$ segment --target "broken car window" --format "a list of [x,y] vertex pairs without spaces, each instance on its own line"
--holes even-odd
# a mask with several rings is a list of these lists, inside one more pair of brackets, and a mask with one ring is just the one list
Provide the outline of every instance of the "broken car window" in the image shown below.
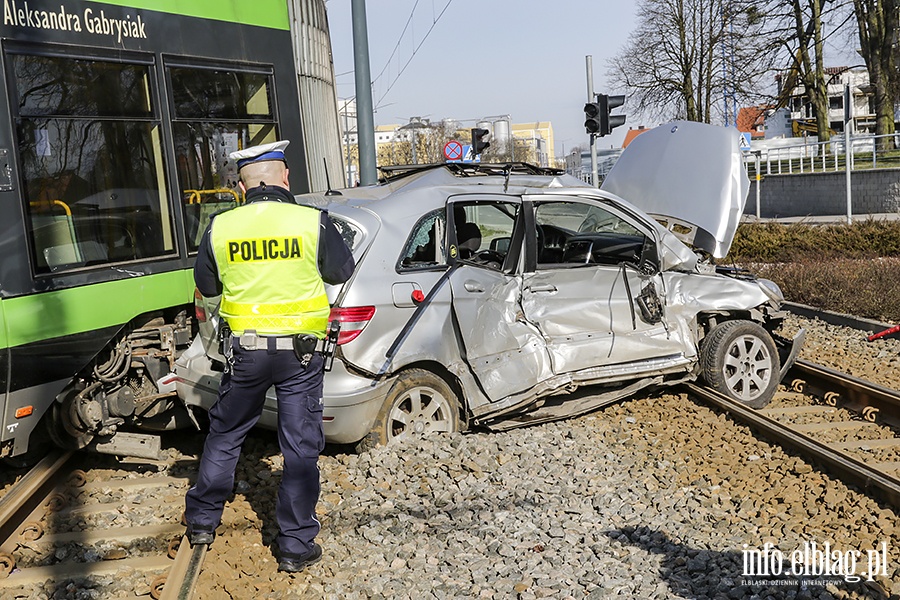
[[446,227],[444,210],[438,210],[427,214],[419,220],[412,230],[399,262],[399,270],[412,270],[446,265],[445,235]]

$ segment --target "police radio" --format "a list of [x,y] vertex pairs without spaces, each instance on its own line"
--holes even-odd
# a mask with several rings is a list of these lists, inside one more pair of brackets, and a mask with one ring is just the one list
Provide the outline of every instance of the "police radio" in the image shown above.
[[324,371],[331,371],[334,357],[336,350],[341,326],[341,322],[335,319],[330,322],[328,331],[326,336],[323,350],[324,362]]

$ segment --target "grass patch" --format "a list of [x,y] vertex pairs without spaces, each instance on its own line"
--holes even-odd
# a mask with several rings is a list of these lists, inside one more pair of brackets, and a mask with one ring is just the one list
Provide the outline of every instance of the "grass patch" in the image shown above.
[[747,223],[739,227],[729,254],[721,263],[745,266],[760,276],[773,280],[781,287],[787,300],[829,310],[900,324],[900,222],[868,219],[850,225],[842,224],[818,225],[809,224]]

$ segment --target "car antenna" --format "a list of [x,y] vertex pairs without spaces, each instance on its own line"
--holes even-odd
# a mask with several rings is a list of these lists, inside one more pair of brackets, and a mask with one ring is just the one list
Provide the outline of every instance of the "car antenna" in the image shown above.
[[342,194],[340,191],[334,190],[331,187],[330,179],[327,164],[327,159],[323,156],[323,162],[325,170],[326,179],[327,187],[328,188],[324,195],[327,196],[341,196]]
[[505,176],[504,185],[504,194],[508,191],[509,180],[512,168],[512,164],[507,164],[504,168],[504,178]]

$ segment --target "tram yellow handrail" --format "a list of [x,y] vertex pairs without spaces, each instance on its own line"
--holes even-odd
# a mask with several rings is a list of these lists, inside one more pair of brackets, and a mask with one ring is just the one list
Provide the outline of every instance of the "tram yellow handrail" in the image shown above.
[[29,203],[31,207],[36,207],[40,206],[45,203],[51,205],[61,206],[65,212],[68,217],[72,217],[72,213],[70,207],[63,201],[56,199],[52,200],[40,201],[32,201]]
[[234,198],[235,203],[239,203],[243,202],[242,196],[239,196],[235,190],[230,188],[217,188],[219,189],[201,190],[184,190],[183,193],[188,195],[188,204],[195,204],[195,200],[197,204],[202,203],[202,196],[206,195],[225,194],[231,194]]

